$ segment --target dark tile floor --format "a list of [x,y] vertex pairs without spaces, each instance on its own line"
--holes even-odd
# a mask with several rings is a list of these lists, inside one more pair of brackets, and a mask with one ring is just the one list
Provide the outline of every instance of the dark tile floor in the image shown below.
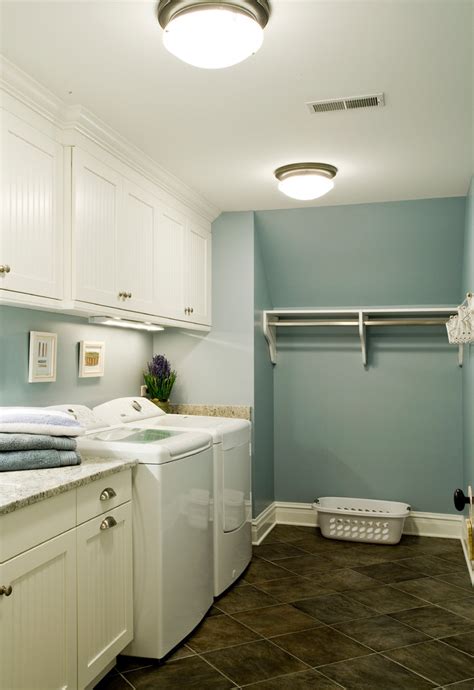
[[454,540],[406,536],[395,546],[359,544],[326,540],[313,528],[278,525],[255,551],[252,562],[240,581],[218,599],[206,618],[194,633],[162,663],[154,663],[149,660],[119,657],[117,666],[96,686],[96,690],[161,690],[187,688],[202,690],[252,687],[256,690],[307,690],[419,690],[431,688],[474,690],[474,592],[468,577],[460,543]]

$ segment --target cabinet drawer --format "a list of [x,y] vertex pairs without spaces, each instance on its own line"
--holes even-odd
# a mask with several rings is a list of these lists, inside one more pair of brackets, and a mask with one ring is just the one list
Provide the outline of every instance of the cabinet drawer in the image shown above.
[[77,524],[80,524],[94,517],[102,514],[127,501],[131,500],[131,470],[128,469],[100,479],[77,489]]
[[0,563],[5,561],[76,526],[76,492],[71,490],[7,514],[0,516]]

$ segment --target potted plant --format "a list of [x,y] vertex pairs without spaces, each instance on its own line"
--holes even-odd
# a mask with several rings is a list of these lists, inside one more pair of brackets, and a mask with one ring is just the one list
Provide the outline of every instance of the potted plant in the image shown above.
[[154,355],[151,361],[147,365],[148,370],[143,373],[148,395],[152,402],[168,413],[170,411],[169,398],[178,373],[171,369],[170,363],[164,355]]

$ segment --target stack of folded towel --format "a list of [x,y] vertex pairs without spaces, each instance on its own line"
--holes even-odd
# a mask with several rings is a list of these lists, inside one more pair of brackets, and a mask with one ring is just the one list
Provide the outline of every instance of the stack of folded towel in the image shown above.
[[2,407],[0,411],[0,471],[26,470],[59,467],[81,464],[81,457],[76,450],[77,444],[75,437],[82,435],[84,430],[74,417],[64,412],[42,408],[24,407]]

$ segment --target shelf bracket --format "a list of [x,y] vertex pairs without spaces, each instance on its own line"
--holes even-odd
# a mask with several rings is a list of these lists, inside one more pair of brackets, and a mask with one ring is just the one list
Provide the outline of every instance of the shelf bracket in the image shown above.
[[359,334],[361,346],[362,358],[363,366],[366,367],[367,365],[367,350],[366,333],[366,329],[364,315],[364,311],[359,311],[359,327],[358,325],[359,330]]
[[458,349],[458,365],[459,367],[463,367],[464,359],[464,344],[459,344]]
[[276,354],[277,350],[276,343],[276,336],[275,327],[269,319],[269,314],[265,310],[263,313],[263,332],[268,344],[271,362],[276,365]]

